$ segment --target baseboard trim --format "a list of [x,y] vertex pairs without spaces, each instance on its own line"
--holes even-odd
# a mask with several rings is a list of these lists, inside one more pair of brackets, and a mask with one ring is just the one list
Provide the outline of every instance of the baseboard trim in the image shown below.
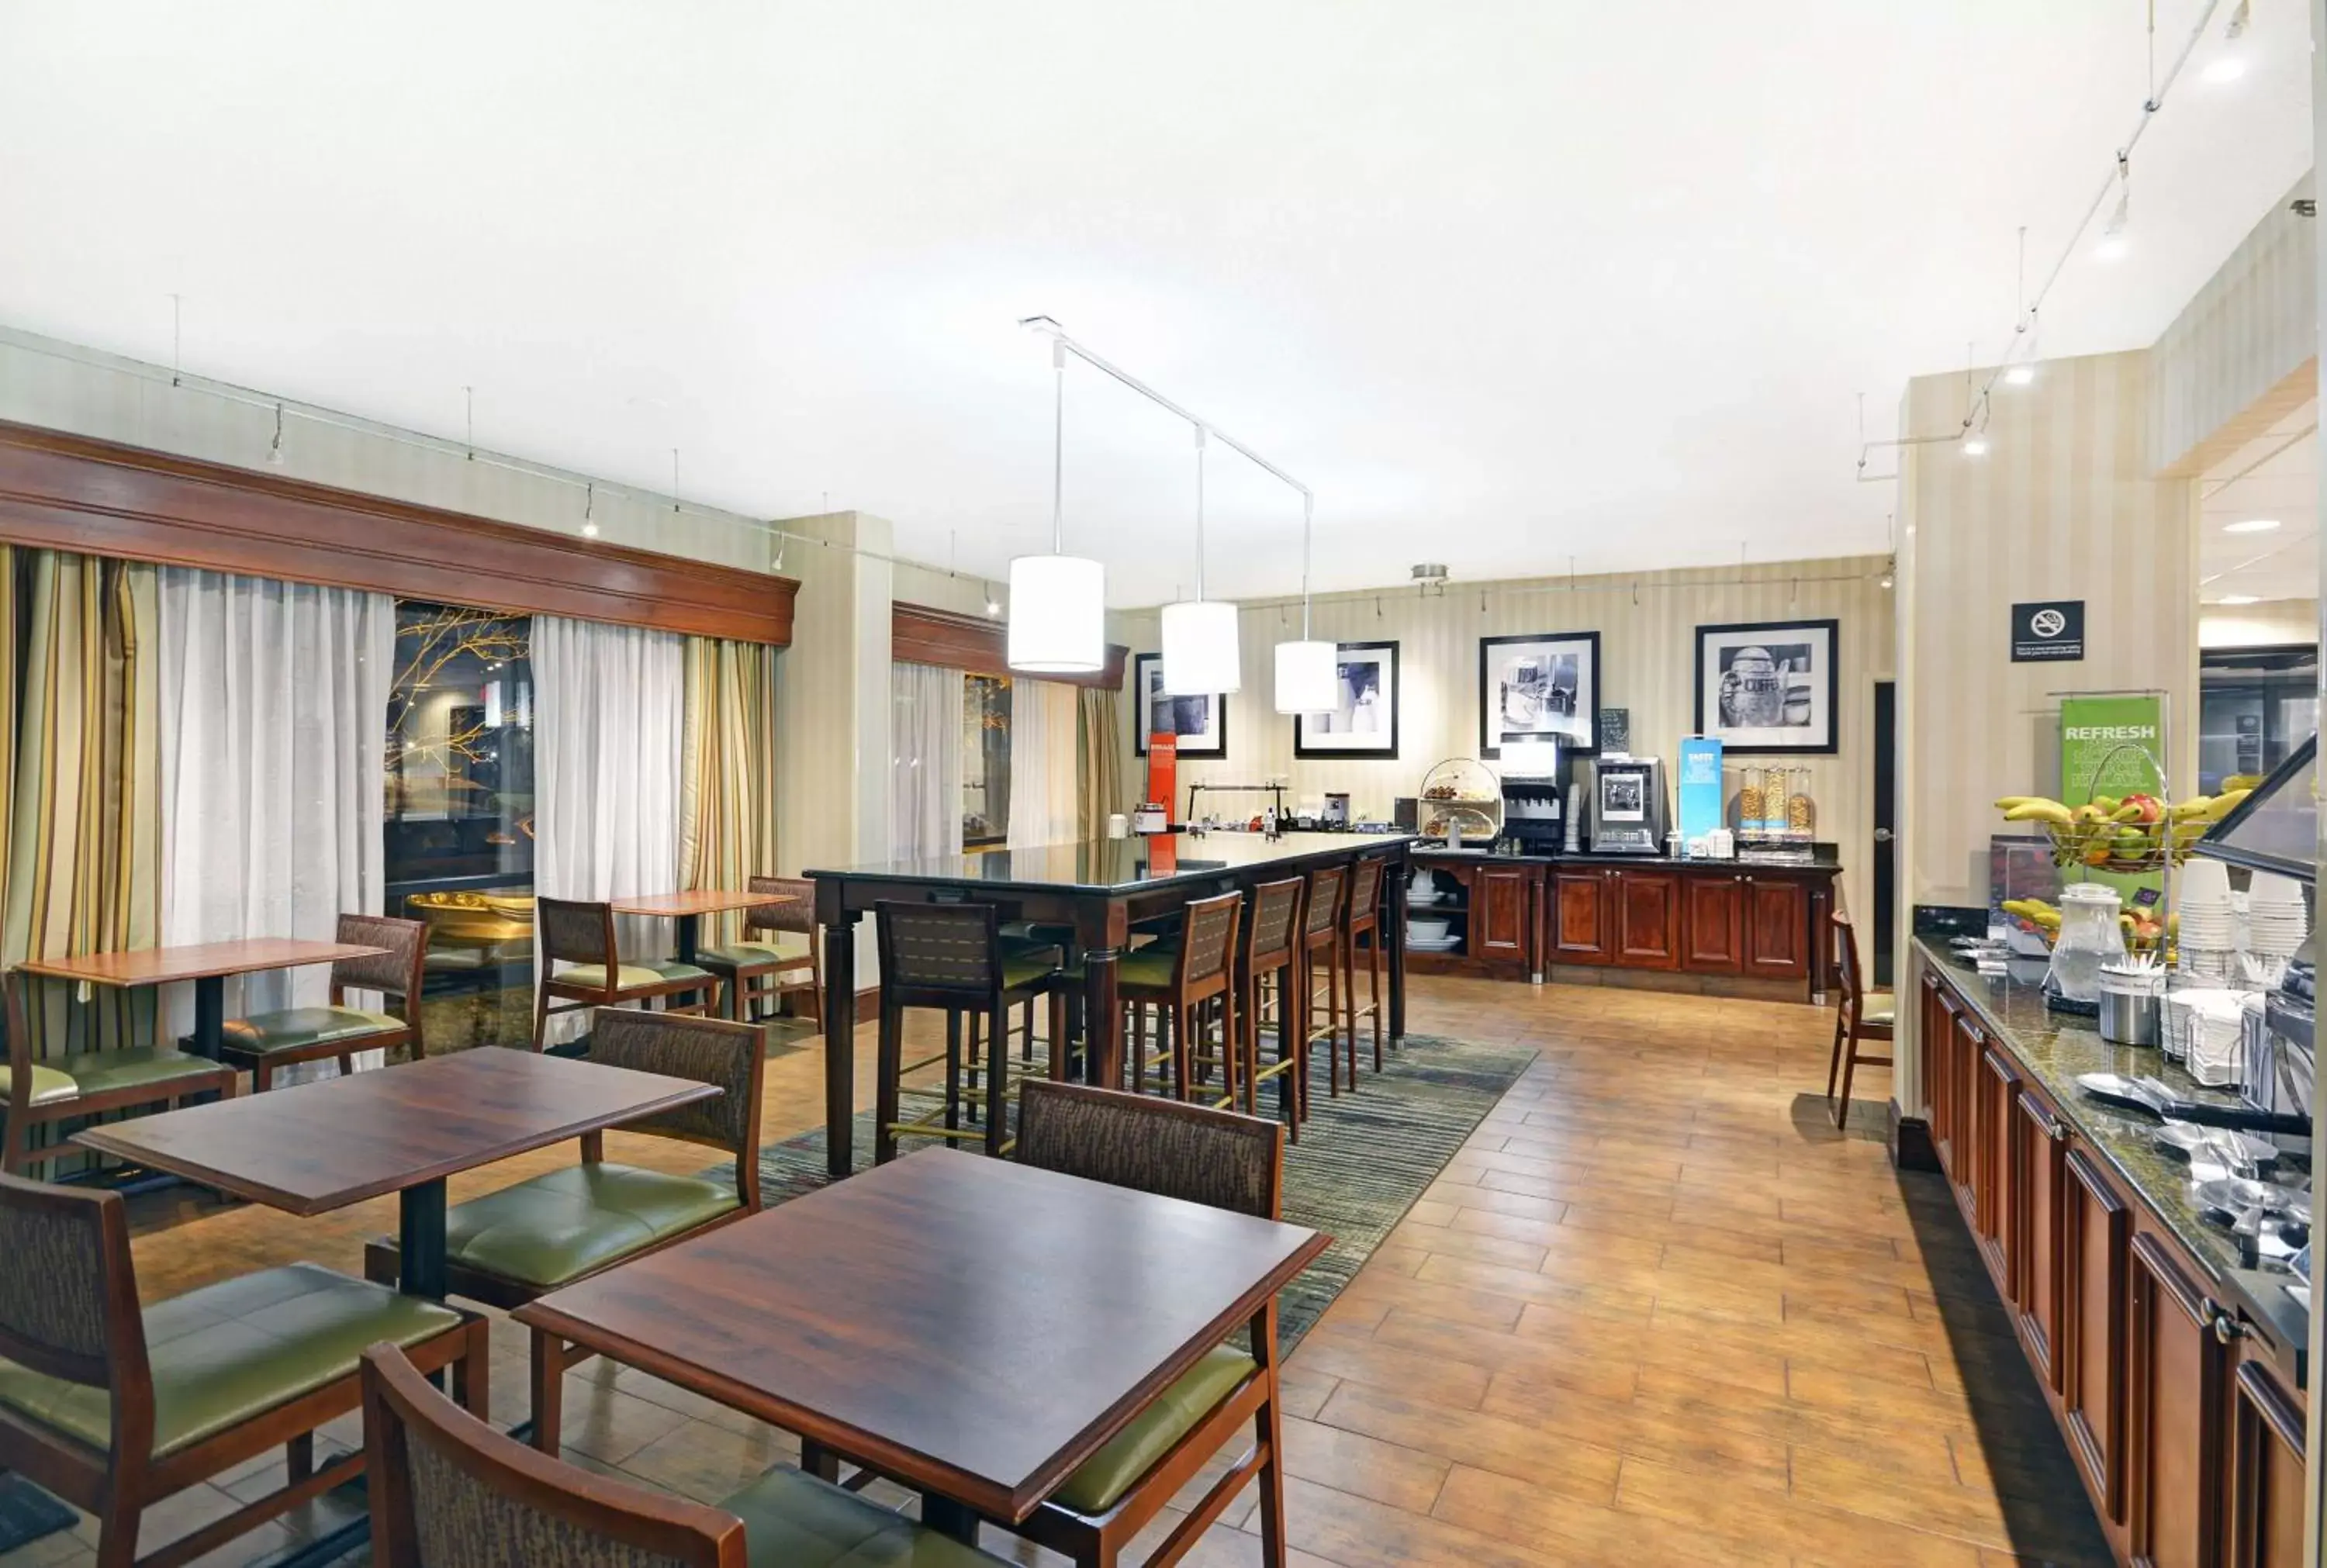
[[1895,1099],[1888,1103],[1888,1148],[1894,1167],[1901,1170],[1931,1172],[1939,1172],[1941,1168],[1928,1121],[1905,1115]]

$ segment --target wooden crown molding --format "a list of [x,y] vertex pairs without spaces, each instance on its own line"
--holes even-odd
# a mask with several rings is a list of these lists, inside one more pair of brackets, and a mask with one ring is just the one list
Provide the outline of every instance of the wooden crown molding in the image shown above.
[[388,593],[513,613],[547,613],[781,646],[791,642],[796,579],[664,555],[0,420],[0,541]]
[[1090,675],[1031,677],[1014,673],[1007,666],[1005,628],[993,620],[899,602],[892,603],[892,660],[959,668],[967,673],[1015,679],[1042,679],[1101,689],[1121,689],[1128,649],[1120,645],[1107,644],[1105,668]]

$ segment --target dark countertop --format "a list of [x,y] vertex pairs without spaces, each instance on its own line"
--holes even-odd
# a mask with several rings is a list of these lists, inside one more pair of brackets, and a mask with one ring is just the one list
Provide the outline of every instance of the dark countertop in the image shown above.
[[1157,846],[1143,836],[1077,841],[1021,849],[998,849],[977,854],[943,855],[802,872],[805,878],[936,883],[983,890],[1016,889],[1128,894],[1173,883],[1399,850],[1414,839],[1410,834],[1288,832],[1274,841],[1252,833],[1218,830],[1201,834],[1178,832],[1166,835],[1172,846],[1170,864],[1158,864]]
[[1412,853],[1415,858],[1464,863],[1626,867],[1650,870],[1787,873],[1811,875],[1838,874],[1842,868],[1837,859],[1825,855],[1809,863],[1762,862],[1740,858],[1727,861],[1668,856],[1584,852],[1570,854],[1503,854],[1449,851],[1428,841],[1416,840]]

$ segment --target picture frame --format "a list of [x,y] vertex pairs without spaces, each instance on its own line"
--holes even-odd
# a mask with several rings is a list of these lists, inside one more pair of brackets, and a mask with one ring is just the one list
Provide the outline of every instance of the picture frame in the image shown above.
[[1597,754],[1602,740],[1600,632],[1594,631],[1518,634],[1480,638],[1478,699],[1481,757],[1499,761],[1504,743],[1553,741],[1566,753]]
[[1331,713],[1294,714],[1294,756],[1300,759],[1396,759],[1398,754],[1399,710],[1398,644],[1396,640],[1342,642],[1336,645],[1337,705]]
[[1695,733],[1720,740],[1728,754],[1780,755],[1834,754],[1838,749],[1838,620],[1820,620],[1701,625],[1696,629],[1695,687]]
[[[1227,753],[1227,695],[1170,696],[1163,692],[1163,656],[1159,653],[1139,653],[1133,658],[1135,755],[1145,757],[1150,735],[1167,729],[1179,737],[1177,754],[1182,759],[1223,760]],[[1168,714],[1171,723],[1158,722]]]

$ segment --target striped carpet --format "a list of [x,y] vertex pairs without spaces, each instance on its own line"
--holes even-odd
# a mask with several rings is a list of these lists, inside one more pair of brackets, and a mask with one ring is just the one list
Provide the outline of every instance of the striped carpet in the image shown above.
[[[1297,1145],[1287,1143],[1284,1218],[1332,1235],[1334,1243],[1280,1298],[1280,1340],[1288,1349],[1308,1330],[1534,1058],[1531,1047],[1483,1045],[1439,1036],[1410,1034],[1380,1074],[1364,1073],[1358,1094],[1328,1097],[1320,1060],[1311,1117]],[[825,1137],[820,1128],[762,1151],[763,1202],[773,1206],[825,1185]],[[856,1116],[853,1143],[858,1170],[872,1163],[873,1119],[869,1111]],[[908,1092],[902,1112],[908,1119],[935,1106],[936,1098]]]

